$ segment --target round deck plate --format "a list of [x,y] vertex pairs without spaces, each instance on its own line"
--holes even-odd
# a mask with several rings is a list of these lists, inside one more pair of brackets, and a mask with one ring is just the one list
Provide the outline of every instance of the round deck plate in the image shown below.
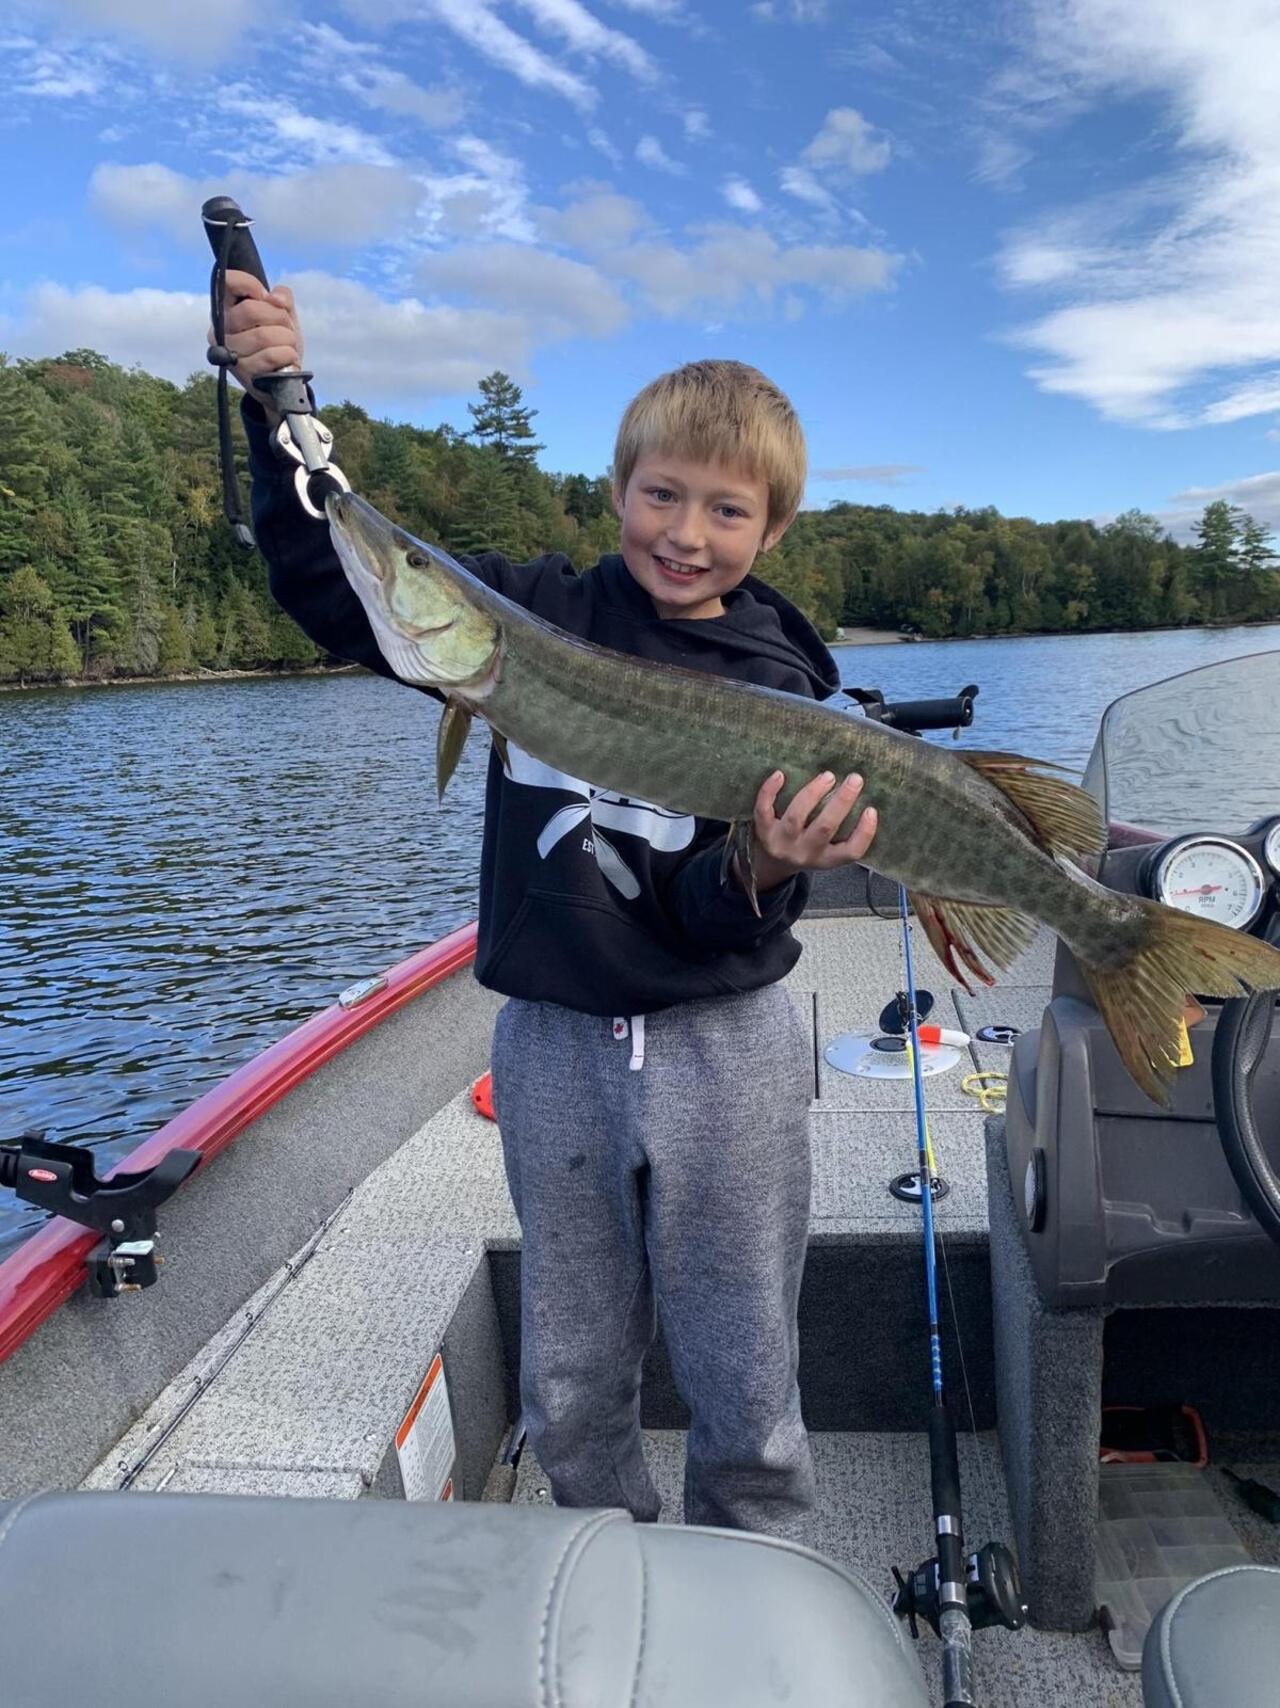
[[[872,1040],[881,1035],[874,1032],[851,1032],[836,1036],[823,1051],[825,1061],[837,1070],[848,1074],[877,1079],[899,1080],[912,1078],[912,1071],[906,1052],[885,1054],[872,1048]],[[961,1051],[951,1046],[923,1044],[920,1051],[922,1076],[938,1075],[952,1068],[961,1060]]]

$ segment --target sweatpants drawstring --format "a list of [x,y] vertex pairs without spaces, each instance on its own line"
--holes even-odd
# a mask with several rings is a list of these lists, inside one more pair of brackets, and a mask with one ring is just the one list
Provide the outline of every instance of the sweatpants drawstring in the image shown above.
[[631,1037],[632,1051],[629,1066],[632,1071],[637,1071],[643,1068],[645,1057],[645,1016],[641,1014],[629,1018],[623,1016],[615,1017],[612,1023],[612,1032],[615,1040],[621,1041]]

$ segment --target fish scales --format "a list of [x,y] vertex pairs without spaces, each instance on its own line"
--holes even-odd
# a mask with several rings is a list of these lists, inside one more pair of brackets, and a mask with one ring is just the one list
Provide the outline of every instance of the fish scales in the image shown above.
[[863,795],[837,835],[846,835],[867,805],[876,806],[879,821],[866,863],[911,890],[924,929],[957,982],[969,988],[965,969],[991,983],[982,962],[1005,968],[1041,921],[1070,947],[1127,1070],[1153,1100],[1167,1104],[1187,995],[1232,997],[1253,989],[1280,989],[1280,952],[1263,942],[1146,899],[1115,894],[1089,876],[1079,862],[1106,840],[1095,806],[1074,786],[1037,774],[1037,760],[945,748],[797,696],[602,650],[512,604],[438,549],[413,539],[353,494],[326,501],[334,546],[394,675],[436,689],[449,701],[436,760],[442,785],[451,772],[472,715],[537,758],[600,789],[706,819],[750,824],[760,784],[776,769],[787,775],[780,806],[818,773],[863,775]]
[[[964,900],[995,901],[983,877],[990,866],[992,819],[1018,859],[1036,858],[1041,884],[1060,878],[1053,862],[1027,843],[1026,828],[1005,817],[1006,800],[977,773],[914,737],[791,695],[676,667],[655,665],[571,641],[521,610],[509,608],[503,617],[502,667],[497,684],[482,702],[484,715],[510,739],[547,762],[619,794],[660,803],[671,810],[723,821],[751,818],[760,784],[776,768],[788,776],[780,805],[816,774],[858,772],[866,779],[862,798],[838,834],[846,834],[867,804],[883,808],[873,853],[876,869],[915,888],[934,891],[945,877],[952,895],[959,877]],[[982,816],[984,841],[965,836],[964,825],[977,814]],[[958,845],[969,854],[958,863],[943,856]]]

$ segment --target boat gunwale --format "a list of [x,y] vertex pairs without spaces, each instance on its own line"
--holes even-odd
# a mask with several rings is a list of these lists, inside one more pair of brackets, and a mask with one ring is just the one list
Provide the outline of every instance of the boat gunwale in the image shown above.
[[[369,996],[347,1009],[337,1002],[314,1014],[239,1067],[171,1119],[114,1165],[107,1176],[151,1168],[176,1148],[197,1151],[201,1160],[191,1179],[270,1108],[384,1020],[475,961],[478,927],[474,920],[421,949],[380,975],[381,983]],[[54,1217],[0,1264],[0,1365],[16,1352],[83,1284],[88,1256],[101,1236],[63,1217]]]

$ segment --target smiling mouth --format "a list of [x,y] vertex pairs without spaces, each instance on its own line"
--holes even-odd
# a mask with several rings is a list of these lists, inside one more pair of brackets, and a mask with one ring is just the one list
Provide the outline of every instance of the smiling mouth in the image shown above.
[[707,572],[705,566],[695,566],[664,558],[657,554],[653,554],[656,562],[666,574],[682,579],[690,580],[703,573]]

